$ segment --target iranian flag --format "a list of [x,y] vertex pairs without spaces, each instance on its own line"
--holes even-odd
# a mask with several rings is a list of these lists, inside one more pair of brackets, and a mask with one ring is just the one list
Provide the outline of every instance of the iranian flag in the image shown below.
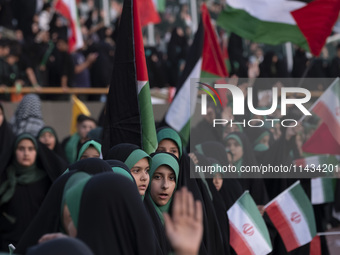
[[272,251],[272,247],[269,234],[265,223],[254,201],[247,190],[245,192],[233,205],[227,212],[229,220],[230,232],[230,244],[238,255],[268,254]]
[[72,52],[82,47],[83,47],[83,40],[78,17],[77,11],[76,0],[57,0],[55,6],[55,10],[61,14],[61,15],[67,19],[68,23],[68,36],[69,52]]
[[190,86],[190,79],[203,77],[206,78],[219,78],[228,77],[228,72],[225,65],[221,49],[219,45],[215,31],[211,23],[211,19],[207,8],[205,4],[202,4],[201,11],[201,21],[198,29],[195,35],[193,43],[190,48],[186,60],[186,64],[178,83],[175,96],[165,116],[165,123],[180,133],[183,140],[184,145],[186,145],[189,138],[190,122],[191,117],[194,112],[196,104],[197,93],[196,84],[193,90]]
[[313,205],[334,202],[334,184],[333,179],[329,178],[315,178],[311,179],[311,201]]
[[336,79],[327,89],[317,101],[313,105],[309,110],[319,116],[328,127],[335,140],[340,144],[340,85],[339,78]]
[[137,2],[137,0],[125,0],[123,7],[121,19],[118,29],[118,35],[116,45],[116,52],[114,64],[106,106],[105,113],[105,120],[103,132],[103,143],[102,150],[104,157],[112,146],[122,143],[131,143],[142,147],[145,152],[150,153],[154,152],[157,147],[157,139],[152,105],[145,56]]
[[309,199],[301,186],[299,181],[298,181],[280,194],[265,206],[265,210],[275,227],[278,231],[283,241],[287,251],[289,252],[301,246],[310,242],[316,234],[316,226],[313,208]]
[[235,33],[242,37],[256,42],[260,42],[268,44],[280,44],[286,42],[291,42],[298,45],[303,48],[310,51],[313,55],[318,56],[328,37],[331,33],[333,27],[338,17],[340,6],[340,1],[336,0],[316,0],[312,1],[294,0],[226,0],[227,7],[220,15],[218,19],[218,24],[227,30]]

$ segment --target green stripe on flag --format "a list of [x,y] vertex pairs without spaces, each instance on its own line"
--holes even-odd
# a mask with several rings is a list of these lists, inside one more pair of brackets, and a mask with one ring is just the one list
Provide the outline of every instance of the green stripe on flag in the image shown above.
[[314,212],[312,205],[309,199],[303,189],[301,185],[296,185],[290,189],[289,192],[302,213],[308,225],[310,232],[310,233],[313,238],[316,234],[316,228]]
[[249,191],[245,191],[245,193],[236,201],[243,210],[246,215],[251,219],[252,219],[252,222],[260,232],[262,236],[265,240],[270,248],[271,247],[272,247],[268,231],[264,221],[254,201],[249,193]]
[[143,87],[138,95],[141,119],[142,133],[142,139],[143,149],[146,153],[150,154],[154,152],[157,148],[157,138],[154,119],[153,111],[150,92],[149,82],[147,82]]
[[307,42],[304,36],[301,32],[298,26],[283,23],[262,21],[252,16],[247,12],[243,10],[234,8],[227,6],[221,13],[218,18],[217,24],[226,30],[233,32],[246,39],[250,40],[274,45],[279,44],[290,41],[309,51],[309,47]]

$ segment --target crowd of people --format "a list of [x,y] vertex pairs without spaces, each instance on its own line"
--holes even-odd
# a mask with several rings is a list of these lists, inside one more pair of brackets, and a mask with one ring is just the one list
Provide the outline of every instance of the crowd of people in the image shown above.
[[[64,100],[69,98],[64,95],[43,95],[29,94],[22,98],[11,121],[6,121],[4,108],[0,104],[0,251],[7,252],[14,249],[15,254],[132,254],[236,254],[230,244],[229,221],[227,212],[242,194],[248,189],[266,223],[273,247],[272,254],[310,254],[310,243],[288,253],[280,236],[263,208],[267,203],[294,183],[296,179],[250,179],[244,178],[228,179],[221,173],[216,173],[210,179],[203,176],[190,177],[190,172],[195,165],[232,165],[239,169],[243,166],[253,166],[262,164],[285,165],[305,156],[301,147],[321,122],[315,117],[294,128],[281,127],[279,122],[256,129],[239,125],[228,125],[212,128],[212,121],[217,118],[238,119],[233,115],[230,103],[221,109],[212,104],[207,105],[207,114],[191,132],[191,147],[183,145],[181,136],[174,130],[166,126],[157,128],[158,146],[154,153],[149,154],[137,145],[125,143],[115,145],[106,152],[102,151],[102,133],[103,127],[99,121],[84,115],[79,115],[77,119],[77,131],[60,141],[55,128],[45,125],[41,110],[40,100]],[[8,87],[34,86],[38,91],[40,87],[107,87],[110,81],[115,51],[116,28],[122,6],[120,1],[112,0],[110,8],[110,26],[104,26],[103,20],[106,14],[99,9],[95,0],[78,1],[79,14],[84,43],[84,47],[70,54],[68,46],[66,20],[54,10],[53,2],[40,0],[18,0],[14,1],[0,1],[0,24],[2,28],[0,42],[0,89],[5,92]],[[234,34],[227,36],[226,32],[217,27],[222,50],[228,49],[230,66],[229,72],[232,77],[268,77],[272,78],[291,77],[336,77],[340,75],[340,47],[335,48],[336,56],[331,60],[325,47],[320,57],[310,58],[304,50],[296,48],[293,67],[291,73],[281,53],[266,50],[264,45],[246,41]],[[151,87],[176,86],[185,64],[186,54],[192,38],[191,21],[187,1],[169,1],[160,12],[163,21],[156,26],[156,46],[145,46],[145,52]],[[332,217],[332,212],[340,212],[340,203],[336,202],[313,206],[318,232],[323,232],[330,226],[338,226],[339,221]],[[212,19],[216,18],[224,5],[215,0],[209,6]],[[311,179],[300,179],[307,196],[311,199]],[[276,110],[272,116],[256,116],[257,120],[273,117],[280,120],[281,115]],[[325,238],[321,237],[322,254],[329,254]],[[1,100],[17,101],[13,95],[1,93]],[[287,114],[292,119],[299,119],[300,115],[290,108]],[[100,96],[90,95],[87,100],[99,100]],[[268,107],[267,102],[258,101],[259,106]],[[318,84],[315,89],[324,90],[325,86]],[[249,86],[247,82],[238,87],[245,88]],[[337,182],[336,195],[340,190],[340,186]],[[255,116],[245,116],[249,119]]]

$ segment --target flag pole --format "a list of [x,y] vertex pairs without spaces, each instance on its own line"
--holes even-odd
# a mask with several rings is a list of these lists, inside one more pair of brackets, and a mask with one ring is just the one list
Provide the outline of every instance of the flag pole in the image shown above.
[[316,234],[319,236],[327,236],[336,235],[340,235],[340,231],[335,231],[331,232],[322,232]]

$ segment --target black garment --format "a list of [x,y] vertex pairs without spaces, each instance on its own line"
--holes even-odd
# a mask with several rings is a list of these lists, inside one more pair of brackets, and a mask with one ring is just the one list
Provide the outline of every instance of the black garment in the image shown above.
[[85,186],[82,195],[79,216],[77,238],[85,242],[93,251],[96,255],[113,254],[142,254],[151,255],[155,254],[155,246],[153,238],[152,225],[151,221],[144,207],[141,199],[135,185],[125,177],[111,173],[104,173],[92,177]]
[[[268,196],[264,183],[263,179],[257,178],[242,178],[238,180],[240,181],[240,183],[244,190],[249,190],[250,193],[252,197],[257,205],[264,205],[268,202],[269,202]],[[238,136],[242,143],[243,152],[242,161],[242,166],[250,166],[258,165],[258,163],[254,155],[253,150],[248,139],[245,134],[238,132],[233,132],[228,135],[232,134]]]
[[94,255],[93,253],[87,245],[83,242],[82,241],[75,238],[61,238],[59,239],[54,239],[35,246],[30,248],[26,254],[27,255],[62,255],[60,254],[67,255]]
[[74,173],[79,172],[85,172],[92,175],[99,173],[106,172],[112,172],[111,167],[107,163],[100,159],[94,158],[88,158],[80,161],[70,166],[73,170],[60,176],[53,184],[50,189],[45,199],[35,217],[23,235],[20,241],[16,247],[16,253],[25,253],[28,248],[36,244],[42,235],[56,232],[60,232],[60,224],[61,220],[60,217],[61,209],[60,209],[63,193],[64,187],[67,181]]
[[212,123],[209,123],[204,119],[201,121],[193,128],[190,139],[190,144],[191,146],[195,146],[195,145],[210,141],[220,142],[222,139],[222,129],[219,125],[215,127],[214,128]]
[[[36,167],[46,172],[46,176],[44,178],[32,183],[26,184],[16,184],[14,193],[11,199],[7,202],[0,206],[1,215],[0,216],[0,237],[1,243],[0,249],[7,252],[9,243],[17,244],[32,220],[37,213],[53,181],[63,172],[66,167],[65,162],[56,155],[41,143],[38,143],[36,163]],[[7,180],[7,174],[6,170],[10,162],[13,162],[15,155],[13,157],[8,159],[4,159],[4,164],[0,166],[1,185]]]
[[52,151],[56,153],[59,157],[63,159],[65,162],[66,163],[67,161],[64,150],[63,149],[60,143],[56,132],[55,129],[49,126],[45,126],[38,132],[37,139],[38,140],[41,135],[42,131],[46,128],[51,129],[55,138],[56,142],[54,147]]
[[168,59],[168,82],[171,86],[175,87],[177,84],[180,73],[180,66],[185,60],[188,49],[188,47],[187,38],[183,35],[179,35],[178,30],[182,28],[175,27],[172,32],[170,41],[169,42],[167,49]]
[[336,57],[333,58],[330,65],[330,77],[339,77],[340,75],[340,58],[336,56]]
[[10,125],[7,121],[5,117],[5,114],[4,109],[2,104],[0,102],[0,108],[2,112],[4,117],[2,125],[0,127],[0,145],[1,143],[0,150],[0,162],[2,162],[2,164],[6,163],[6,159],[9,159],[13,150],[12,146],[13,146],[15,140],[15,136]]
[[270,51],[265,54],[263,62],[260,65],[260,73],[259,77],[271,78],[275,78],[273,77],[279,78],[288,77],[288,73],[285,61],[279,58],[279,56],[275,53],[271,51]]
[[130,169],[127,167],[128,166],[121,161],[119,160],[105,160],[105,162],[107,162],[111,168],[115,167],[119,167],[125,170],[131,177],[134,183],[135,183],[135,180],[132,174],[131,173]]
[[139,149],[140,149],[140,147],[134,144],[126,143],[122,143],[112,147],[109,151],[105,159],[109,160],[110,159],[118,160],[123,162],[127,161],[126,160],[134,150]]

